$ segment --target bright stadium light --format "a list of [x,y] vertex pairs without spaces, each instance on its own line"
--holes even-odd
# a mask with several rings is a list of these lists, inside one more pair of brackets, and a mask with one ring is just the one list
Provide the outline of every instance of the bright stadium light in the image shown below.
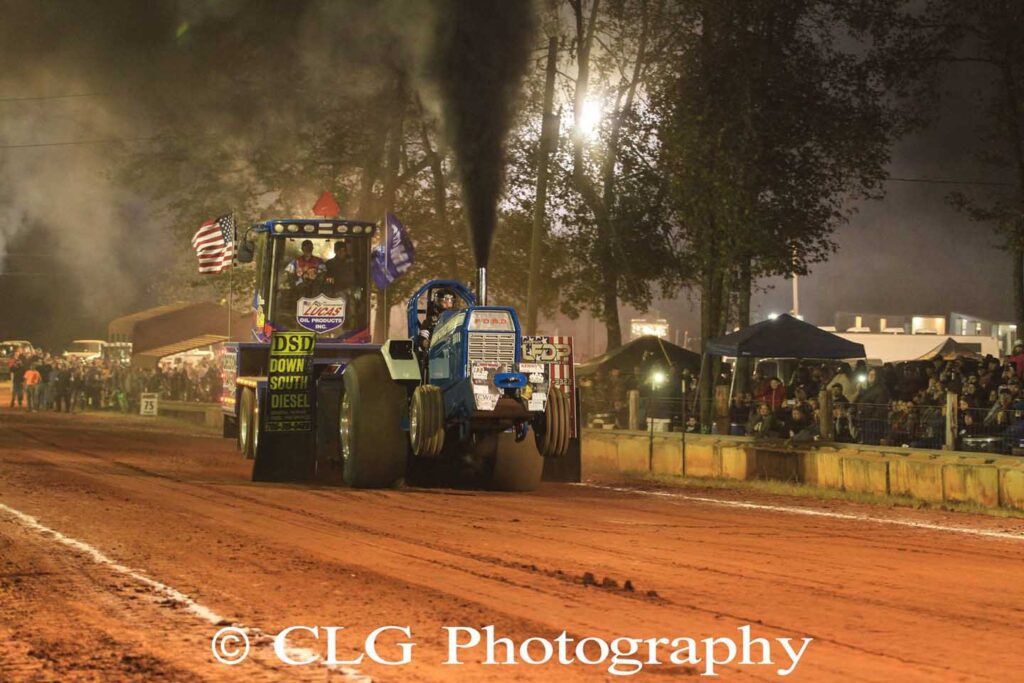
[[602,108],[600,102],[593,100],[587,100],[582,104],[581,114],[577,126],[580,135],[588,139],[592,139],[596,138],[598,130],[602,117]]

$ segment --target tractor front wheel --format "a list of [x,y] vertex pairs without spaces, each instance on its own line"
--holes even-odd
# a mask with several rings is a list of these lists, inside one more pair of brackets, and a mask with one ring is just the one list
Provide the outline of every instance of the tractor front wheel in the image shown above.
[[417,457],[434,458],[440,454],[444,443],[444,428],[445,424],[443,399],[438,386],[428,385],[417,386],[411,399],[409,420],[410,426],[409,437],[413,452]]
[[392,380],[383,357],[378,354],[367,354],[356,358],[346,367],[343,375],[344,387],[339,414],[339,435],[345,483],[354,488],[379,488],[390,487],[405,476],[408,451],[408,442],[401,423],[406,409],[407,397],[405,388]]

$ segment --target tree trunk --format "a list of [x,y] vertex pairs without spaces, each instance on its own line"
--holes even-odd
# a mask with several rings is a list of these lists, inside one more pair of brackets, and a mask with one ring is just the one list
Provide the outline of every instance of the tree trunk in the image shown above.
[[[701,349],[706,355],[709,339],[721,334],[725,316],[723,310],[728,299],[725,289],[726,279],[719,252],[720,248],[715,237],[716,228],[713,221],[709,221],[703,234],[704,254],[704,274],[702,278],[701,307]],[[715,356],[709,358],[702,366],[702,375],[700,379],[699,406],[700,421],[703,428],[709,429],[714,417],[714,395],[716,382],[721,369],[721,357]]]
[[622,345],[622,332],[618,309],[617,284],[607,282],[610,276],[606,273],[605,281],[603,289],[603,300],[602,304],[604,321],[606,328],[606,352],[618,348]]
[[[578,126],[589,91],[590,52],[596,33],[596,20],[600,5],[599,0],[594,0],[589,18],[584,19],[582,0],[570,0],[575,15],[577,39],[577,61],[578,71],[574,94],[574,114],[572,179],[575,187],[594,216],[598,234],[595,256],[601,269],[599,314],[606,327],[607,351],[620,347],[622,343],[622,334],[618,311],[618,277],[615,266],[613,217],[606,199],[614,193],[614,188],[605,182],[603,198],[592,179],[587,176],[583,161],[584,134]],[[609,150],[608,154],[614,154],[614,150]]]
[[[752,280],[751,258],[747,256],[742,259],[739,269],[735,285],[737,293],[737,324],[741,330],[750,325],[750,312]],[[748,357],[741,357],[736,359],[735,374],[736,372],[735,392],[747,392],[750,385],[752,365],[752,359]]]
[[1018,120],[1021,110],[1021,102],[1009,57],[1005,57],[1000,66],[1005,96],[1005,125],[1017,176],[1017,208],[1008,238],[1010,255],[1013,259],[1013,296],[1018,339],[1024,334],[1024,264],[1022,260],[1024,256],[1024,141]]
[[1016,246],[1010,250],[1013,261],[1012,277],[1013,279],[1013,290],[1014,311],[1017,328],[1017,339],[1024,337],[1024,250],[1020,246]]
[[531,239],[529,270],[527,289],[526,334],[536,335],[539,310],[539,292],[540,288],[543,239],[546,232],[546,211],[549,153],[554,149],[557,136],[557,120],[553,113],[553,104],[557,59],[557,38],[552,36],[549,40],[543,108],[541,134],[539,143],[535,201]]

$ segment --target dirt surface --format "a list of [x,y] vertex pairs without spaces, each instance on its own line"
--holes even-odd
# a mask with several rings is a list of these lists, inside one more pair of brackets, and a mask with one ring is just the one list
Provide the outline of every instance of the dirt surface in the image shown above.
[[[1019,520],[825,503],[735,493],[690,491],[665,495],[552,483],[533,495],[443,490],[356,491],[299,484],[254,484],[249,481],[251,464],[235,454],[234,443],[189,429],[127,417],[32,414],[5,408],[0,417],[0,681],[382,680],[448,681],[610,680],[608,665],[481,665],[482,649],[465,655],[465,666],[446,665],[446,626],[495,626],[496,633],[519,642],[531,637],[672,638],[740,637],[739,626],[750,625],[754,637],[814,638],[789,680],[1014,680],[1024,667],[1019,641],[1024,607],[1024,524]],[[292,625],[346,626],[338,635],[338,658],[355,657],[368,633],[384,625],[409,626],[415,643],[411,664],[396,668],[365,661],[345,667],[286,666],[277,660],[268,636]],[[210,637],[229,622],[255,629],[249,659],[235,667],[218,663],[211,654]],[[724,679],[778,679],[778,656],[772,665],[728,665],[718,669]],[[704,664],[667,664],[647,666],[638,680],[701,674]],[[959,529],[919,528],[850,517],[865,515]],[[324,654],[324,643],[298,633],[289,643]],[[396,633],[382,640],[382,655],[398,656]],[[808,516],[781,509],[788,506],[837,516]],[[755,503],[745,507],[692,498]]]

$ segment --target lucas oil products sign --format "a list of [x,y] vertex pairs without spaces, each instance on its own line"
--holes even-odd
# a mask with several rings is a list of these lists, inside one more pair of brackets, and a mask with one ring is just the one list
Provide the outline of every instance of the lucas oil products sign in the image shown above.
[[282,332],[274,331],[271,338],[271,343],[266,406],[264,412],[264,427],[267,432],[299,432],[312,430],[314,405],[313,378],[313,361],[315,346],[315,332]]
[[331,332],[339,328],[344,324],[346,315],[346,301],[343,297],[331,298],[321,294],[314,298],[300,298],[297,303],[296,314],[296,319],[299,325],[305,329],[319,333]]

